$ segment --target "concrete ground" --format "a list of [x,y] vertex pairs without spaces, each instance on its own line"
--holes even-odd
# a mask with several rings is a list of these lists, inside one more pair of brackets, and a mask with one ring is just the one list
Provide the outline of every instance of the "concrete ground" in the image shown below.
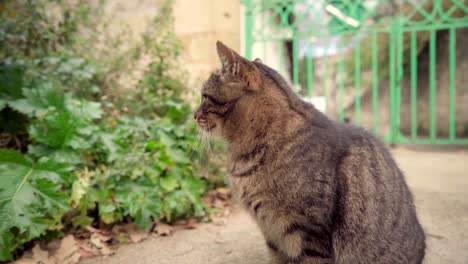
[[[425,264],[468,264],[468,152],[459,150],[443,151],[413,150],[400,148],[393,151],[394,156],[404,173],[415,197],[418,214],[427,235],[428,248],[425,260]],[[203,224],[196,229],[179,231],[168,237],[154,237],[141,243],[123,246],[112,256],[88,260],[83,263],[89,264],[128,264],[186,264],[232,264],[236,263],[247,264],[269,264],[266,247],[259,231],[255,224],[246,213],[239,210],[228,217],[223,225]]]

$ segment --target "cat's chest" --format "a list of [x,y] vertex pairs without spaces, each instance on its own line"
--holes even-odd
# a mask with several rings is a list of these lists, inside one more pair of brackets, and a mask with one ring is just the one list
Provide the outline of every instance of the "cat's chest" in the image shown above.
[[247,212],[251,215],[258,225],[263,235],[268,243],[272,243],[283,252],[291,253],[291,255],[299,254],[300,237],[287,234],[288,227],[297,220],[303,220],[290,208],[294,208],[291,201],[280,191],[276,189],[277,185],[270,177],[263,177],[266,175],[260,174],[249,177],[240,177],[230,176],[231,187],[235,196]]
[[[286,241],[285,238],[288,227],[293,223],[296,217],[293,212],[286,210],[282,201],[277,200],[280,197],[275,197],[273,192],[261,192],[254,188],[250,188],[246,186],[242,186],[245,188],[239,189],[240,202],[244,208],[251,216],[257,224],[266,240],[267,241],[274,244],[284,252],[290,252],[292,244],[294,248],[297,243],[296,238],[288,235],[288,239],[292,239],[292,241]],[[296,254],[294,250],[292,254]]]
[[268,155],[269,146],[266,144],[261,144],[259,143],[251,149],[240,154],[234,155],[237,157],[230,160],[230,169],[229,169],[231,177],[244,178],[249,178],[265,172],[272,163],[274,163],[274,158]]
[[229,179],[234,195],[247,210],[257,216],[259,215],[260,211],[270,209],[272,203],[275,203],[275,197],[271,197],[273,190],[270,182],[271,177],[264,167],[259,164],[259,159],[255,157],[248,159],[241,159],[231,162],[230,167],[230,175]]
[[231,185],[234,195],[245,210],[254,218],[261,228],[264,233],[276,233],[275,226],[280,228],[283,224],[281,222],[290,216],[286,215],[283,209],[285,201],[281,201],[281,196],[274,196],[275,192],[264,182],[260,180],[252,178],[246,178],[232,177],[231,175]]

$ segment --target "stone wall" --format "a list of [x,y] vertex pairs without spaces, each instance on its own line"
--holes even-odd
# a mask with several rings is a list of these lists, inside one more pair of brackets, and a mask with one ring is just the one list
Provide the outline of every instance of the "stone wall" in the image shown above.
[[[219,40],[241,53],[241,4],[239,0],[174,0],[173,11],[176,34],[182,42],[183,48],[181,59],[181,66],[188,71],[187,77],[188,81],[187,94],[189,98],[193,95],[198,93],[201,83],[208,77],[210,72],[219,67],[219,63],[214,43]],[[161,6],[166,0],[108,0],[105,9],[108,16],[113,18],[110,27],[111,33],[120,34],[124,28],[128,28],[135,38],[146,29],[147,23],[157,15]],[[143,70],[147,62],[143,60],[140,66]],[[124,82],[132,82],[123,77]]]
[[[196,86],[200,85],[202,81],[206,79],[211,71],[220,67],[215,47],[216,40],[219,40],[235,50],[240,52],[241,48],[241,5],[239,0],[176,0],[174,6],[175,28],[176,33],[182,41],[183,45],[182,63],[189,73],[190,84]],[[195,90],[199,87],[194,87]]]

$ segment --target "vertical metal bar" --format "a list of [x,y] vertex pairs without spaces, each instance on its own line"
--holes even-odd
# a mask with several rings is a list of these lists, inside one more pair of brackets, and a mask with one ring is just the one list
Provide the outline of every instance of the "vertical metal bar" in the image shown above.
[[[266,27],[267,23],[267,19],[266,12],[267,12],[266,8],[265,1],[261,1],[261,15],[262,27]],[[267,60],[268,56],[267,51],[267,42],[266,40],[262,40],[262,58],[263,63],[268,64]]]
[[450,100],[449,107],[449,136],[450,140],[455,140],[456,135],[455,118],[455,108],[456,78],[455,73],[456,75],[456,32],[455,28],[450,28],[449,33],[449,102]]
[[298,67],[299,69],[298,61],[299,57],[298,52],[298,40],[295,36],[293,39],[293,48],[292,46],[293,52],[293,66],[292,64],[293,70],[293,83],[295,91],[298,92],[299,86],[298,88],[299,80],[299,74]]
[[390,33],[389,52],[389,76],[390,92],[389,90],[390,96],[390,127],[391,125],[389,137],[391,143],[396,143],[396,138],[395,140],[396,135],[395,128],[396,130],[395,118],[396,114],[395,113],[395,72],[394,73],[395,67],[395,22]]
[[[314,79],[313,66],[311,52],[307,52],[306,60],[307,68],[307,95],[310,99],[312,97],[313,93],[313,85]],[[311,44],[309,43],[308,47],[308,51],[312,50],[311,49]]]
[[344,52],[342,43],[342,39],[340,37],[339,44],[339,60],[338,64],[339,92],[339,119],[342,123],[344,120],[344,80],[345,76],[344,75]]
[[244,26],[245,42],[245,56],[247,59],[251,59],[252,55],[253,36],[254,22],[253,11],[252,4],[253,4],[252,0],[246,0],[245,3],[245,22]]
[[379,78],[378,69],[379,71],[378,64],[378,47],[377,45],[378,35],[376,30],[374,30],[372,36],[372,62],[373,84],[372,90],[373,112],[373,129],[375,134],[377,135],[378,133],[378,114],[379,116],[378,103],[379,94],[378,87]]
[[361,55],[360,42],[358,42],[355,48],[355,53],[354,51],[355,57],[355,90],[356,94],[355,99],[355,112],[356,124],[358,125],[360,124],[361,104],[361,63],[360,59]]
[[[329,61],[328,54],[328,49],[329,45],[325,45],[325,54],[323,66],[324,67],[323,80],[323,92],[325,100],[325,113],[328,114],[328,100],[329,100],[327,92],[327,80],[329,79],[328,72],[329,63],[327,62]],[[330,40],[326,41],[329,42],[329,41]]]
[[279,69],[278,69],[280,74],[283,75],[283,67],[284,69],[283,60],[283,55],[284,57],[283,50],[283,40],[281,39],[277,41],[278,47],[279,63]]
[[429,70],[430,74],[429,78],[430,100],[430,138],[433,142],[436,138],[436,31],[431,29],[430,33],[429,54]]
[[398,26],[397,37],[398,41],[397,46],[397,68],[396,97],[396,104],[395,108],[396,118],[395,122],[396,128],[396,133],[395,137],[399,138],[401,134],[400,130],[401,108],[401,97],[402,83],[404,71],[403,72],[404,67],[403,63],[404,47],[404,33],[401,29],[401,25]]
[[411,61],[410,65],[411,69],[411,135],[412,139],[417,139],[417,129],[418,125],[417,114],[417,84],[418,80],[417,73],[418,69],[417,58],[417,31],[413,31],[411,34]]

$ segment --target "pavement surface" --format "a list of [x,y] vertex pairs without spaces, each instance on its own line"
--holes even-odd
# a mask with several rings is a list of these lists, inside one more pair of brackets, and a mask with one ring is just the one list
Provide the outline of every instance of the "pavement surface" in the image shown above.
[[[427,236],[428,248],[424,264],[468,264],[468,150],[445,150],[411,149],[399,148],[392,151],[397,162],[406,176],[407,181],[413,192],[419,217]],[[261,235],[256,225],[243,210],[236,210],[222,222],[203,224],[192,230],[181,230],[168,237],[153,237],[140,243],[121,246],[115,255],[87,260],[82,263],[88,264],[154,264],[238,264],[265,264],[270,263],[266,247]]]

